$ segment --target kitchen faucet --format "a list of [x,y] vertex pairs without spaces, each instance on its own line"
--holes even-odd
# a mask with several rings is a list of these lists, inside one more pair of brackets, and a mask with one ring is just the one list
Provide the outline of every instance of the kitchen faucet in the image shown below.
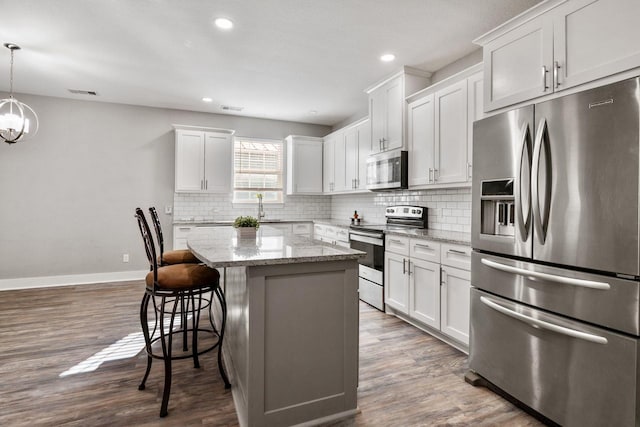
[[265,213],[263,207],[263,197],[261,193],[259,193],[257,194],[258,202],[258,221],[265,217]]

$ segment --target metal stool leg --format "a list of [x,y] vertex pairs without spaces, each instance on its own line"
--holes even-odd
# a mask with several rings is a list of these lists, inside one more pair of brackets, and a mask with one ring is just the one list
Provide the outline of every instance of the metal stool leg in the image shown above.
[[[218,366],[223,380],[225,384],[225,388],[228,389],[231,387],[229,380],[223,365],[222,358],[222,348],[225,328],[226,324],[227,308],[226,304],[226,300],[222,291],[220,287],[216,287],[215,293],[219,301],[221,306],[222,316],[221,328],[220,329],[218,345]],[[211,304],[213,306],[213,296]],[[211,317],[213,312],[210,312]]]
[[170,320],[168,334],[164,328],[164,318],[165,314],[164,309],[166,297],[162,297],[161,303],[160,322],[160,330],[165,372],[165,378],[163,392],[163,396],[160,413],[160,417],[165,417],[168,413],[168,403],[170,395],[172,374],[171,365],[172,341],[174,322],[178,304],[178,298],[175,298]]
[[138,388],[140,390],[144,390],[145,388],[146,381],[148,378],[150,372],[153,359],[151,356],[151,339],[149,334],[148,317],[147,318],[148,310],[148,306],[150,298],[149,294],[145,292],[141,303],[140,312],[140,316],[141,326],[143,331],[143,335],[145,340],[145,349],[147,353],[147,364],[145,373],[141,382]]

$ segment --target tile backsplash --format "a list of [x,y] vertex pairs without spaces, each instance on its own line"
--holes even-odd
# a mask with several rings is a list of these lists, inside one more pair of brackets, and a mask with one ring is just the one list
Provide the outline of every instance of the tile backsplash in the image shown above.
[[[264,208],[267,219],[291,220],[334,219],[348,221],[355,209],[365,222],[374,223],[381,223],[385,222],[384,211],[386,206],[403,204],[424,206],[428,207],[428,225],[429,229],[470,232],[471,228],[471,188],[459,188],[457,189],[410,190],[327,196],[287,196],[284,204],[276,205],[265,204]],[[231,194],[174,193],[174,219],[188,218],[225,221],[231,220],[240,215],[257,215],[257,205],[240,205],[231,203]]]
[[335,219],[343,219],[348,220],[356,209],[363,221],[373,223],[385,223],[384,210],[386,206],[395,205],[411,205],[424,206],[428,208],[428,229],[467,232],[471,232],[471,188],[458,188],[456,189],[418,190],[407,190],[388,192],[381,192],[351,195],[340,195],[332,196],[331,211],[331,217]]
[[[184,218],[190,218],[198,220],[206,220],[223,221],[232,220],[241,215],[248,215],[257,216],[258,210],[258,204],[233,204],[231,194],[206,193],[174,193],[174,220],[180,220]],[[285,203],[276,205],[264,204],[265,219],[292,220],[302,220],[327,219],[331,217],[331,196],[286,196]]]

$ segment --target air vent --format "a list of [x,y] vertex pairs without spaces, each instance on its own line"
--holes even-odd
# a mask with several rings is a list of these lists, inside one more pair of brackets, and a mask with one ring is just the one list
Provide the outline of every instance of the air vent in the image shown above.
[[221,109],[223,110],[232,111],[242,111],[243,109],[243,107],[231,106],[225,105],[221,105]]
[[82,95],[98,96],[97,92],[93,91],[80,90],[74,89],[68,89],[70,93]]

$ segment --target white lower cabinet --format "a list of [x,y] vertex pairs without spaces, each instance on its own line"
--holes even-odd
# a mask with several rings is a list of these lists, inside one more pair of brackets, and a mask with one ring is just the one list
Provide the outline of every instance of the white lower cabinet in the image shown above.
[[468,246],[437,242],[425,239],[392,235],[386,237],[385,262],[385,303],[392,313],[405,315],[408,320],[432,329],[453,339],[465,347],[469,344],[470,276],[470,258],[471,248]]
[[342,227],[334,226],[326,224],[314,224],[313,229],[313,235],[314,239],[334,245],[348,248],[350,247],[349,238],[349,229]]

